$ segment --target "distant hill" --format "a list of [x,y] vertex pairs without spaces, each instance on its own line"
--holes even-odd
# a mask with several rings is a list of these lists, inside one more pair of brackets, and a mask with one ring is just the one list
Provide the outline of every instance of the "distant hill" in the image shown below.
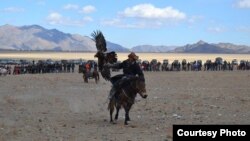
[[155,53],[164,52],[168,52],[176,47],[172,46],[159,46],[145,45],[139,45],[141,46],[136,46],[131,49],[131,51],[136,52],[151,52]]
[[[10,25],[6,25],[0,26],[0,50],[14,50],[35,51],[39,50],[40,51],[78,51],[95,52],[96,50],[95,43],[90,37],[77,34],[71,34],[62,32],[56,29],[47,29],[41,26],[37,25],[23,26],[19,27]],[[243,45],[237,45],[230,43],[220,43],[216,44],[212,43],[208,43],[203,41],[198,41],[197,43],[184,45],[185,46],[170,46],[160,45],[162,46],[142,45],[136,46],[130,49],[124,47],[118,44],[107,41],[107,47],[108,51],[125,52],[131,52],[129,51],[138,52],[163,52],[186,53],[250,53],[250,47]]]
[[[84,51],[91,52],[96,51],[95,43],[94,42],[91,38],[86,36],[82,36],[78,34],[74,34],[64,33],[56,29],[46,29],[38,25],[23,26],[19,27],[14,26],[10,25],[2,25],[4,26],[0,26],[0,50],[25,50],[58,51]],[[117,52],[122,52],[127,51],[129,50],[117,44],[112,43],[107,41],[107,48],[113,50]]]
[[222,48],[231,50],[233,53],[250,53],[250,47],[245,45],[237,45],[229,43],[220,43],[216,44],[216,45]]
[[188,44],[184,46],[180,47],[178,47],[171,52],[182,53],[250,53],[250,47],[242,45],[236,45],[229,43],[228,43],[210,44],[205,42],[201,40],[201,41],[198,42],[193,44]]
[[211,44],[201,40],[196,43],[192,44],[188,44],[183,46],[158,46],[146,45],[142,45],[136,46],[131,49],[131,51],[136,52],[149,52],[156,53],[164,52],[179,53],[232,53],[250,53],[250,48],[249,46],[241,45],[237,45],[229,43],[220,43],[216,44],[212,43]]
[[107,50],[110,51],[124,52],[129,52],[130,50],[129,49],[122,46],[118,44],[117,44],[107,41]]

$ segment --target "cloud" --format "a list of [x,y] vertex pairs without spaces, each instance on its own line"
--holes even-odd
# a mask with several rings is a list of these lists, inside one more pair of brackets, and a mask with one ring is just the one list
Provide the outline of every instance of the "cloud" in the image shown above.
[[86,22],[90,22],[94,21],[92,17],[86,16],[82,19]]
[[63,6],[63,9],[66,10],[78,10],[79,8],[79,6],[75,4],[65,4],[67,5]]
[[246,33],[250,33],[250,26],[241,26],[239,27],[238,28],[237,26],[236,31]]
[[237,3],[237,7],[242,8],[250,8],[250,0],[239,0]]
[[75,10],[79,12],[79,13],[88,14],[92,13],[96,11],[96,8],[95,7],[91,5],[87,5],[81,8],[80,7],[79,5],[73,4],[67,4],[63,6],[63,9],[66,10]]
[[158,8],[151,4],[141,4],[125,8],[122,12],[118,12],[116,17],[112,19],[106,19],[101,22],[101,24],[108,26],[112,26],[122,28],[159,28],[164,26],[175,25],[182,21],[186,20],[187,17],[185,13],[181,12],[180,11],[169,6],[164,8]]
[[158,28],[164,25],[164,22],[158,21],[147,21],[143,20],[129,21],[125,19],[119,18],[116,18],[108,20],[103,20],[102,19],[101,24],[107,26],[111,26],[121,28],[137,28],[141,29],[146,28]]
[[15,13],[24,12],[24,9],[23,8],[15,7],[8,7],[6,8],[0,10],[0,11],[8,13]]
[[72,19],[68,17],[65,17],[59,13],[55,12],[53,12],[49,14],[46,19],[48,23],[48,24],[55,25],[73,26],[82,26],[89,22],[91,22],[94,20],[90,17],[86,17],[88,16],[81,18],[83,19]]
[[96,8],[95,7],[91,5],[89,5],[82,7],[82,9],[80,10],[80,14],[81,13],[87,14],[92,13],[96,11]]
[[188,21],[189,24],[194,24],[203,20],[204,20],[204,17],[202,16],[193,16],[189,17],[187,21]]
[[[75,18],[64,16],[61,14],[57,12],[53,12],[48,15],[46,19],[47,23],[53,25],[73,26],[83,26],[87,23],[92,22],[94,21],[92,17],[86,15],[93,12],[97,9],[94,6],[88,5],[81,8],[80,7],[79,5],[69,3],[69,4],[64,5],[62,8],[64,10],[73,10],[77,16],[76,17],[78,18]],[[78,17],[80,16],[81,18]],[[82,13],[84,14],[81,14]]]
[[122,15],[125,17],[137,18],[150,19],[156,19],[169,20],[167,19],[176,20],[182,20],[186,18],[186,14],[180,11],[169,6],[169,7],[162,8],[158,8],[151,4],[141,4],[137,5],[134,5],[136,6],[126,8],[121,14]]
[[101,24],[104,25],[109,26],[113,26],[121,28],[145,28],[145,24],[136,22],[134,23],[127,23],[123,20],[120,18],[114,18],[116,19],[106,20],[101,21]]
[[61,14],[54,12],[52,14],[51,12],[47,18],[47,22],[48,20],[49,24],[56,25],[54,24],[59,24],[63,23],[63,16]]
[[44,0],[38,0],[37,3],[37,5],[44,6],[46,5],[46,1]]
[[223,27],[210,27],[206,30],[209,32],[214,33],[221,33],[226,31],[227,30]]

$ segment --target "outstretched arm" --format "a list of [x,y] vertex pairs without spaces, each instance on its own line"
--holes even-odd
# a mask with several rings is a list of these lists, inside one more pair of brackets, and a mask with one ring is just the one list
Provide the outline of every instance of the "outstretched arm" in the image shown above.
[[103,66],[105,67],[112,68],[121,69],[122,68],[122,64],[120,63],[116,63],[112,64],[108,63]]

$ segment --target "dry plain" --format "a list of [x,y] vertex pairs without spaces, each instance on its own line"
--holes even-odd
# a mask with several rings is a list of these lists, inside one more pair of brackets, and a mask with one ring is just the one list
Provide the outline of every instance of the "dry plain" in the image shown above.
[[145,100],[137,96],[136,102],[130,112],[131,120],[128,126],[123,126],[124,118],[124,110],[121,111],[117,124],[109,124],[109,113],[107,110],[107,96],[112,84],[102,79],[96,85],[92,79],[88,84],[83,82],[82,75],[77,73],[29,74],[15,76],[11,75],[4,77],[0,77],[0,141],[43,141],[47,140],[56,141],[117,141],[172,141],[172,124],[249,124],[250,110],[250,99],[249,95],[250,87],[250,71],[200,72],[145,72],[146,83],[148,98]]
[[[161,62],[165,59],[168,59],[171,63],[175,60],[179,60],[180,62],[183,58],[190,62],[193,61],[201,59],[204,62],[209,59],[213,61],[214,61],[216,57],[221,57],[226,60],[231,62],[233,59],[237,59],[238,61],[243,60],[250,60],[250,54],[213,54],[185,53],[136,53],[139,57],[140,58],[138,59],[151,61],[152,59],[156,59]],[[78,59],[93,60],[97,60],[97,58],[94,58],[94,52],[44,52],[0,52],[0,59],[23,59],[34,60],[38,60],[43,59],[41,60],[48,59],[58,60],[67,59]],[[119,60],[121,61],[127,59],[127,55],[130,53],[117,53],[118,59]]]

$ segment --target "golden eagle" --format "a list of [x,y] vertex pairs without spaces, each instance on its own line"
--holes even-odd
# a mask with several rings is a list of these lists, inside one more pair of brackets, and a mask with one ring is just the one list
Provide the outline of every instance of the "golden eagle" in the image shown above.
[[106,67],[105,68],[105,64],[109,63],[113,64],[113,63],[117,62],[117,55],[114,51],[110,52],[106,52],[107,50],[105,37],[103,35],[101,31],[97,30],[98,31],[94,31],[91,35],[96,44],[97,52],[94,56],[98,58],[98,65],[99,71],[100,71],[102,76],[105,80],[109,81],[111,77],[110,68]]

